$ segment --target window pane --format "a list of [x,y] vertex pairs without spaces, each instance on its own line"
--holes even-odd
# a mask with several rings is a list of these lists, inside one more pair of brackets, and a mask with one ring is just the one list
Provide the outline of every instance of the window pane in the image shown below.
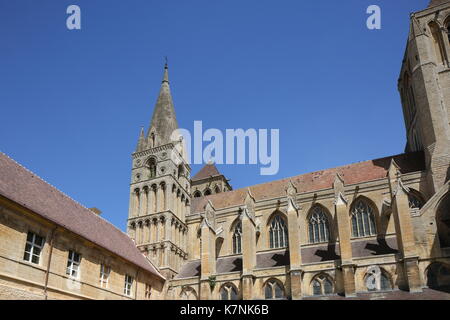
[[40,247],[42,247],[43,243],[43,238],[39,236],[36,235],[35,242],[36,245]]
[[331,294],[333,293],[333,289],[331,281],[330,282],[327,278],[323,283],[324,289],[324,293],[327,294]]
[[390,282],[387,276],[383,274],[381,274],[381,288],[379,289],[384,290],[390,290],[391,288]]
[[232,287],[230,292],[231,296],[231,300],[238,300],[238,295],[236,289],[233,287]]
[[25,247],[25,251],[29,253],[31,252],[31,248],[32,248],[31,244],[29,244],[27,243]]
[[320,285],[319,281],[315,280],[313,282],[313,295],[320,295],[322,294],[321,289],[321,283]]
[[281,287],[278,283],[275,283],[274,288],[275,286],[275,297],[278,299],[280,299],[284,297],[283,291]]
[[226,289],[224,288],[222,288],[220,292],[221,292],[221,300],[228,300],[228,293]]
[[313,227],[313,225],[310,221],[309,226],[309,231],[310,239],[310,243],[314,243]]
[[357,222],[357,220],[355,215],[352,216],[352,221],[353,235],[354,237],[358,237],[359,233],[358,235]]
[[38,264],[39,262],[39,256],[35,255],[33,255],[32,258],[32,263]]
[[270,284],[268,282],[265,287],[265,298],[268,299],[272,299],[272,289]]

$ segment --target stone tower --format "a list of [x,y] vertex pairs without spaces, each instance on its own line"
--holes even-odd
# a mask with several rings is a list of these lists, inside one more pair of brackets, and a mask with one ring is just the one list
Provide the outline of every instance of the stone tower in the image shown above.
[[433,194],[439,190],[449,178],[450,148],[450,53],[450,0],[432,0],[427,8],[411,15],[410,31],[405,55],[403,61],[398,86],[400,92],[403,108],[407,139],[406,151],[414,151],[423,150],[426,158],[427,180],[430,187],[429,195]]
[[130,202],[127,228],[129,236],[133,238],[138,248],[158,266],[167,279],[171,279],[178,272],[183,261],[187,259],[187,227],[185,223],[186,216],[190,211],[190,167],[185,158],[185,150],[182,139],[177,131],[178,127],[169,84],[168,67],[166,63],[162,84],[147,134],[141,129],[136,150],[132,155],[132,169],[130,189]]

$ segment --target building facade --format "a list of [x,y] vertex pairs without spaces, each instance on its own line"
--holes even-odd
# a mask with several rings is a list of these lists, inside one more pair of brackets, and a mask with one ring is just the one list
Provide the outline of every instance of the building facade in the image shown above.
[[299,299],[317,296],[339,296],[354,297],[362,293],[385,292],[400,290],[418,294],[426,288],[445,288],[450,286],[450,197],[449,189],[450,164],[450,1],[433,0],[425,10],[412,14],[409,36],[398,84],[405,119],[407,143],[405,153],[393,156],[310,173],[233,191],[226,178],[211,163],[191,179],[182,141],[176,133],[177,123],[169,86],[168,69],[166,65],[161,89],[148,132],[141,131],[136,151],[133,155],[128,234],[135,240],[139,250],[157,265],[168,281],[165,299]]
[[52,300],[61,299],[103,300],[160,299],[164,298],[164,289],[165,279],[154,265],[141,254],[133,242],[127,235],[99,216],[99,210],[85,208],[4,154],[0,154],[0,299]]
[[209,163],[193,177],[179,133],[166,64],[159,95],[148,131],[141,130],[136,149],[132,156],[129,209],[126,235],[98,215],[99,211],[84,207],[0,152],[0,299],[223,299],[297,299],[345,297],[349,298],[399,292],[403,295],[421,295],[433,289],[437,292],[449,292],[450,288],[450,0],[432,0],[427,8],[411,15],[410,31],[398,83],[406,129],[406,153],[301,175],[235,190],[213,164]]

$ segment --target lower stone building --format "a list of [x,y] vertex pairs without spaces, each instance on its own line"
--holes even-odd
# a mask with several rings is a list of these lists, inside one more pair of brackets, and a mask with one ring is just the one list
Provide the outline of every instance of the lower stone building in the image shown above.
[[84,207],[11,159],[0,152],[0,300],[11,299],[66,299],[163,299],[165,278],[161,275],[157,268],[138,251],[133,241],[124,233],[102,218],[96,213]]

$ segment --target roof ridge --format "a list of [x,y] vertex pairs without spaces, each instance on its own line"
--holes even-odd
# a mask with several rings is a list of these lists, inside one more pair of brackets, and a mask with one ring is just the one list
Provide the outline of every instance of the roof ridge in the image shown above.
[[[232,190],[227,192],[241,192],[244,190],[255,187],[271,183],[275,183],[284,180],[291,179],[308,174],[312,174],[329,170],[342,168],[361,163],[370,162],[387,159],[389,158],[393,158],[407,154],[419,153],[420,151],[412,152],[401,153],[389,156],[373,159],[358,161],[334,167],[331,167],[323,169],[310,172],[301,173],[293,176],[290,176],[278,179],[260,183]],[[206,196],[201,198],[213,198],[217,195],[219,197],[226,193],[220,193],[218,194],[213,194]]]
[[30,173],[37,178],[51,187],[64,196],[83,208],[84,209],[89,211],[90,213],[106,222],[112,226],[126,235],[123,231],[118,228],[113,224],[104,218],[97,214],[96,214],[91,210],[81,203],[65,193],[52,184],[47,181],[37,174],[18,162],[14,159],[10,157],[5,153],[1,151],[0,152],[0,153],[7,157],[10,160]]

